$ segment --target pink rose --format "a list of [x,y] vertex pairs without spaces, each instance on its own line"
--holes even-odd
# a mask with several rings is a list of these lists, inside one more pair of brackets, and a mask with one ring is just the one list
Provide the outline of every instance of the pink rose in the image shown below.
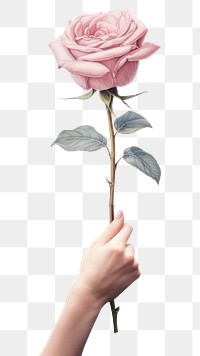
[[129,10],[125,10],[109,12],[89,13],[82,14],[69,21],[63,34],[51,42],[49,46],[54,54],[58,64],[58,68],[63,68],[69,71],[75,82],[84,89],[89,89],[104,90],[114,87],[127,85],[133,80],[137,72],[139,60],[147,58],[161,47],[149,42],[143,43],[148,30],[144,24],[139,20],[131,17]]

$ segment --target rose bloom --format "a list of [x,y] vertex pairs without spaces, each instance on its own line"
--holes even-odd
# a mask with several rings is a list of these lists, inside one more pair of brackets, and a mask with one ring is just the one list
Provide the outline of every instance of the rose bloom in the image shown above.
[[98,90],[103,90],[119,86],[125,86],[133,80],[137,72],[139,61],[148,57],[161,47],[149,42],[143,43],[148,30],[144,24],[139,20],[131,17],[130,10],[126,9],[120,11],[92,13],[84,13],[69,21],[63,34],[54,40],[50,42],[49,46],[54,54],[58,64],[58,68],[63,68],[70,72],[71,76],[78,85],[87,90],[92,88]]

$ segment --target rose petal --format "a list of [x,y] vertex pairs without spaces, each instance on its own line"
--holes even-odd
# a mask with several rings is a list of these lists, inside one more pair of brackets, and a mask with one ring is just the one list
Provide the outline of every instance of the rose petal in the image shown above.
[[111,73],[113,73],[113,69],[115,66],[118,60],[118,58],[112,58],[110,59],[109,59],[105,61],[102,62],[102,64],[103,64],[109,69]]
[[113,69],[113,73],[115,74],[119,69],[120,68],[124,65],[128,58],[129,54],[134,52],[134,50],[128,54],[126,54],[120,58],[118,60],[114,68]]
[[94,77],[101,77],[105,75],[105,74],[109,72],[109,70],[107,67],[100,63],[89,62],[81,61],[67,61],[61,66],[66,69],[73,74],[77,74],[85,76]]
[[136,43],[137,43],[137,45],[139,48],[142,47],[144,40],[147,34],[148,30],[145,32],[144,33],[139,39],[138,39]]
[[140,20],[136,19],[135,20],[134,22],[136,23],[137,27],[133,33],[125,40],[123,44],[125,45],[129,45],[136,42],[137,40],[145,34],[147,33],[148,29],[146,27]]
[[119,25],[120,29],[120,31],[121,33],[127,29],[127,23],[125,18],[124,17],[123,15],[120,19]]
[[96,90],[103,90],[108,89],[116,85],[115,84],[115,83],[111,74],[112,73],[107,73],[106,75],[101,78],[96,78],[96,77],[88,79],[88,85],[92,88]]
[[99,21],[98,23],[97,21],[96,27],[98,30],[104,28],[108,30],[109,32],[113,32],[112,31],[117,33],[118,32],[118,28],[117,26],[112,24],[108,22],[103,21]]
[[110,39],[116,38],[116,33],[114,32],[109,32],[111,33],[101,36],[101,39],[102,41],[106,41]]
[[124,35],[120,34],[120,36],[116,38],[111,39],[106,41],[102,41],[104,42],[97,47],[104,49],[102,48],[107,48],[112,47],[119,44],[128,45],[134,44],[134,40],[135,36],[134,32],[137,30],[137,24],[132,21],[131,25],[128,31]]
[[[132,49],[132,48],[131,44],[130,46],[123,46],[110,49],[96,53],[92,53],[87,55],[81,56],[81,60],[94,61],[102,61],[110,59],[117,57],[122,56],[127,53],[131,51]],[[136,46],[133,47],[133,48],[135,47],[136,49]]]
[[58,68],[61,68],[63,63],[63,62],[67,61],[71,61],[75,60],[74,56],[71,53],[65,45],[64,45],[61,37],[58,37],[58,38],[54,40],[49,43],[49,47],[50,47],[56,59],[58,64]]
[[71,31],[70,26],[71,20],[68,20],[68,22],[65,29],[64,34],[66,38],[67,40],[67,38],[71,40],[73,40],[74,37]]
[[69,27],[70,27],[69,31],[71,32],[72,38],[74,40],[75,40],[76,28],[77,25],[81,22],[83,26],[83,28],[91,23],[91,21],[99,15],[99,13],[95,13],[93,14],[89,13],[85,13],[80,15],[79,15],[74,18],[71,22]]
[[98,47],[102,49],[104,49],[115,46],[116,45],[118,45],[125,42],[123,42],[123,37],[116,37],[118,38],[111,39],[105,42],[106,41],[102,41],[100,42]]
[[113,69],[113,73],[115,73],[124,65],[126,61],[139,61],[140,59],[144,59],[148,57],[154,53],[154,52],[160,48],[161,47],[152,43],[146,42],[142,47],[135,49],[129,53],[120,58]]
[[93,33],[95,30],[96,25],[99,21],[100,20],[105,17],[106,17],[105,13],[100,12],[100,14],[99,12],[97,16],[97,14],[93,14],[91,21],[89,24],[90,31]]
[[69,26],[69,32],[71,33],[71,37],[74,42],[75,38],[75,29],[76,25],[80,22],[83,15],[82,14],[80,15],[75,17],[71,22]]
[[120,68],[115,77],[116,86],[124,86],[130,83],[134,78],[137,72],[138,67],[139,63],[139,61],[135,62],[127,62]]
[[129,55],[128,57],[128,61],[138,61],[149,57],[150,56],[160,48],[160,46],[149,42],[146,42],[146,43],[142,45],[143,46],[139,48],[135,50],[134,50],[133,54]]
[[114,25],[118,24],[117,23],[116,18],[115,20],[114,16],[110,15],[109,18],[109,22]]
[[81,21],[82,23],[84,28],[89,26],[89,25],[91,22],[92,18],[93,20],[94,15],[95,17],[98,16],[99,13],[93,14],[95,13],[90,14],[92,13],[85,13],[83,14],[82,14],[80,22]]
[[73,49],[88,53],[95,52],[100,52],[102,51],[98,48],[86,46],[83,46],[79,45],[76,43],[75,42],[71,43],[66,42],[66,46],[70,49]]
[[100,40],[93,39],[95,40],[90,40],[90,38],[81,37],[80,39],[77,38],[76,40],[79,45],[84,46],[94,47],[94,48],[98,45],[102,43],[103,42],[99,39]]
[[76,25],[75,32],[76,37],[80,36],[84,34],[84,29],[81,21]]
[[125,35],[128,30],[130,27],[131,23],[133,20],[131,15],[128,9],[126,10],[122,10],[120,16],[120,31],[121,29],[120,33],[120,37],[121,36]]
[[77,58],[81,57],[82,54],[83,56],[83,53],[81,51],[70,49],[70,51],[77,61]]
[[74,74],[70,73],[72,78],[73,78],[76,83],[84,89],[87,90],[91,89],[91,88],[88,83],[88,77],[76,74]]

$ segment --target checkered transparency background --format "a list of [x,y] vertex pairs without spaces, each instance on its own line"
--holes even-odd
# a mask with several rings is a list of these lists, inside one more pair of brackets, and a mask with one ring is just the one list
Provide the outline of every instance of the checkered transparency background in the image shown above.
[[[69,73],[62,69],[58,70],[55,58],[47,44],[62,33],[68,20],[82,13],[115,10],[127,8],[149,28],[146,40],[160,45],[160,49],[152,56],[140,62],[137,75],[132,83],[119,89],[120,94],[133,94],[145,90],[149,93],[130,100],[129,104],[152,124],[152,129],[147,128],[131,135],[116,135],[117,158],[121,156],[124,149],[131,145],[137,145],[153,155],[159,163],[162,173],[159,186],[150,178],[121,160],[116,170],[115,214],[120,207],[124,210],[125,220],[133,225],[133,231],[129,241],[135,246],[141,272],[141,277],[116,299],[116,306],[120,306],[118,317],[119,332],[114,335],[109,303],[103,307],[86,344],[83,355],[108,356],[146,356],[199,355],[200,349],[200,144],[200,61],[200,4],[198,0],[137,0],[102,0],[98,2],[86,0],[69,2],[65,0],[8,0],[1,3],[0,18],[0,183],[0,354],[4,356],[36,356],[41,352],[60,314],[70,287],[79,270],[82,256],[95,238],[109,224],[109,190],[105,178],[110,176],[109,158],[105,148],[95,152],[67,152],[57,146],[49,147],[60,131],[86,124],[92,125],[109,139],[106,112],[97,92],[87,101],[63,101],[58,98],[81,95],[84,91],[72,79]],[[119,100],[114,100],[114,108],[118,116],[128,110]]]

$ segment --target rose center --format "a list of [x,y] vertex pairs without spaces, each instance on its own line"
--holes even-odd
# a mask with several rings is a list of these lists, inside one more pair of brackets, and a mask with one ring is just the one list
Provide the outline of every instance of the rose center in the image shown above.
[[106,35],[107,39],[115,37],[120,33],[119,25],[117,23],[113,24],[109,23],[109,21],[105,21],[105,18],[104,21],[100,21],[95,24],[90,24],[84,29],[83,33],[82,38],[91,38],[104,39]]

